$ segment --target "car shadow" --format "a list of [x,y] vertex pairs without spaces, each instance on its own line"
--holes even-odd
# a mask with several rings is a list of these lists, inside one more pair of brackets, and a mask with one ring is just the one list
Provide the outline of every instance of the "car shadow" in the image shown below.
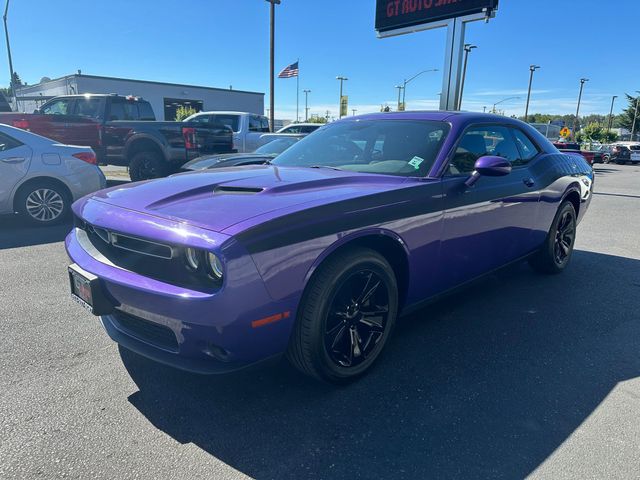
[[218,377],[197,376],[162,367],[121,348],[121,358],[139,389],[128,400],[156,427],[181,443],[192,443],[239,471],[258,478],[522,478],[531,473],[582,424],[618,382],[640,375],[640,323],[636,317],[640,304],[640,261],[576,250],[571,267],[560,276],[541,276],[522,263],[484,278],[468,288],[438,302],[401,321],[382,358],[370,374],[348,386],[338,387],[316,382],[301,375],[285,364]]
[[44,226],[35,226],[17,215],[8,215],[4,216],[0,216],[0,250],[5,249],[53,243],[63,241],[66,236],[72,228],[71,220],[57,225],[42,227]]

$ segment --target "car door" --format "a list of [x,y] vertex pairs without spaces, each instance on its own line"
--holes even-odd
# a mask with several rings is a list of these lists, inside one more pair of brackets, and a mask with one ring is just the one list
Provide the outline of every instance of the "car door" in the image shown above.
[[52,100],[41,107],[40,113],[45,116],[46,122],[38,129],[37,133],[62,143],[68,143],[68,131],[67,126],[68,118],[71,112],[72,100],[69,98],[60,98]]
[[97,97],[78,97],[73,100],[70,105],[70,115],[67,116],[66,129],[67,127],[66,143],[71,145],[88,146],[97,149],[100,145],[101,127],[100,118],[104,110],[104,97]]
[[0,131],[0,213],[13,213],[12,194],[16,186],[28,173],[32,155],[32,149],[11,136]]
[[[539,194],[510,128],[500,125],[476,125],[467,129],[450,155],[450,162],[442,179],[444,202],[444,215],[440,262],[443,289],[453,287],[503,265],[527,253],[533,246],[533,230],[538,207]],[[471,187],[466,186],[465,182],[474,169],[475,160],[487,154],[507,158],[512,164],[512,173],[501,177],[482,177]]]

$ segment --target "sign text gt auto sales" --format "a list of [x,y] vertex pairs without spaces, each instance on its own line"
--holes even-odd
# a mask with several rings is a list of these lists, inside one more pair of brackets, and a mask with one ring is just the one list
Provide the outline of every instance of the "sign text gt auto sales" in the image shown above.
[[442,20],[481,12],[485,9],[492,10],[497,8],[498,0],[377,0],[375,29],[381,32],[438,21]]

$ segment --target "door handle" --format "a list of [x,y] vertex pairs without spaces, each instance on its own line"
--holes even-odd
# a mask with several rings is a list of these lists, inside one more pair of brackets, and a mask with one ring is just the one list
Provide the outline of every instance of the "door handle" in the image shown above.
[[25,161],[25,158],[23,157],[8,157],[10,158],[6,158],[0,159],[0,160],[5,163],[12,163],[10,164],[20,163]]
[[525,178],[524,177],[523,182],[527,187],[533,187],[535,183],[533,179],[531,178]]

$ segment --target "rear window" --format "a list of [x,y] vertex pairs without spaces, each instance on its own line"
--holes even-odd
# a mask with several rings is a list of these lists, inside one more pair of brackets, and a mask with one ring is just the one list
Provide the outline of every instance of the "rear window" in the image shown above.
[[140,120],[155,121],[155,116],[152,108],[149,102],[145,101],[140,101],[136,103],[138,103],[139,117]]
[[638,151],[640,150],[640,145],[633,145],[629,147],[631,149],[629,150]]

